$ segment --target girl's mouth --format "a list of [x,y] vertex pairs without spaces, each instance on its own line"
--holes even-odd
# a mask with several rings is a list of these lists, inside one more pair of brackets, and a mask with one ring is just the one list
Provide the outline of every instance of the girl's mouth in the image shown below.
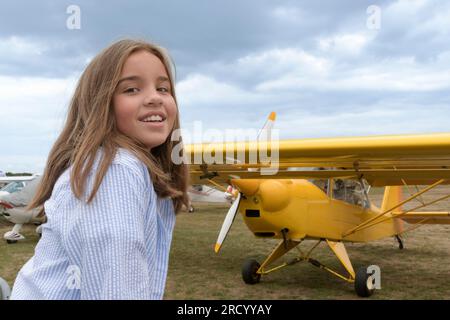
[[150,115],[152,116],[148,116],[141,120],[140,120],[141,122],[152,123],[160,123],[166,120],[165,117],[164,117],[160,115]]

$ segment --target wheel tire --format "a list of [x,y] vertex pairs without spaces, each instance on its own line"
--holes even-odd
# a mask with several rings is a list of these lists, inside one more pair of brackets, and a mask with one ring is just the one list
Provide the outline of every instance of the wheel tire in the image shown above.
[[260,264],[255,260],[253,259],[249,259],[244,262],[242,269],[242,277],[245,283],[248,284],[254,284],[259,283],[261,276],[261,274],[257,274],[257,270],[260,268]]
[[13,244],[17,243],[17,240],[6,240],[7,244]]
[[373,280],[371,281],[369,280],[370,274],[368,274],[367,269],[366,267],[362,267],[357,270],[355,278],[355,290],[358,296],[363,297],[369,297],[373,294],[375,289],[374,286]]

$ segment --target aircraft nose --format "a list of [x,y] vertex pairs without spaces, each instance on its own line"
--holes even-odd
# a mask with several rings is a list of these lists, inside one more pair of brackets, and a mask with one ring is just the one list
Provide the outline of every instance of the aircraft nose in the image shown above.
[[269,212],[281,211],[291,202],[290,189],[288,185],[289,181],[282,181],[274,179],[268,179],[264,180],[260,179],[238,179],[232,180],[232,184],[236,186],[239,190],[242,193],[246,196],[257,196],[261,201],[262,209]]
[[291,201],[290,190],[286,184],[280,181],[276,180],[266,180],[260,184],[259,189],[259,193],[261,197],[262,207],[265,210],[271,212],[279,211],[285,208]]

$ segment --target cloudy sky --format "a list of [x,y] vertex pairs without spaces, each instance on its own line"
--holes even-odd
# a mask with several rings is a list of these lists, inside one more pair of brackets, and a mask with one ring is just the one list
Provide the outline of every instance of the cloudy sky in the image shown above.
[[[349,1],[229,0],[72,1],[15,1],[3,2],[0,11],[0,131],[1,143],[0,170],[19,172],[42,172],[49,150],[63,126],[68,104],[78,79],[90,59],[113,41],[126,37],[146,38],[167,48],[175,61],[177,73],[177,94],[183,127],[192,132],[199,120],[203,131],[261,127],[270,111],[276,111],[278,115],[276,125],[281,139],[384,134],[450,132],[450,2],[425,0],[404,1],[362,0]],[[66,11],[73,4],[80,9],[79,28],[68,28],[67,22],[75,22],[73,11]],[[191,138],[196,142],[202,136]]]

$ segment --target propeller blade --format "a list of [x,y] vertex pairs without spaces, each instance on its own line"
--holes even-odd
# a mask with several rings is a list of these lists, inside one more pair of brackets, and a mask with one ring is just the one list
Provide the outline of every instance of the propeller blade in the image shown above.
[[215,246],[215,252],[218,253],[230,229],[236,215],[240,203],[241,197],[241,193],[238,193],[236,200],[234,201],[227,214],[225,218],[221,229]]
[[275,112],[271,112],[266,122],[263,127],[258,134],[257,139],[259,141],[270,141],[271,139],[271,134],[276,118],[276,114]]

